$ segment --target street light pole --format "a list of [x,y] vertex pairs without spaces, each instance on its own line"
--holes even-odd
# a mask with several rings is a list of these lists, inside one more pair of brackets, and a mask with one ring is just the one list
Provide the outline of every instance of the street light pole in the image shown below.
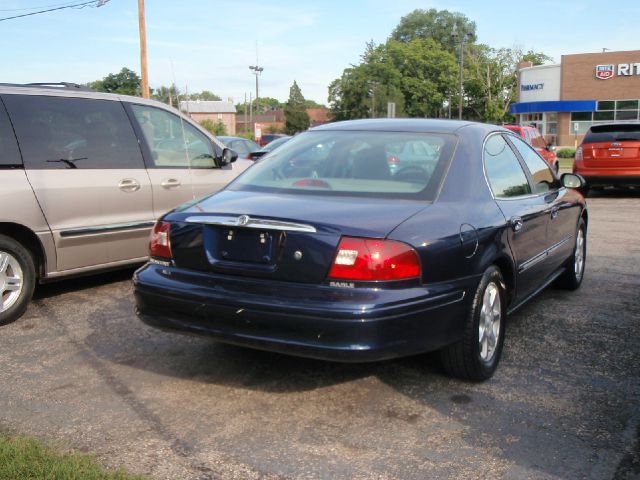
[[[464,53],[464,43],[470,39],[472,35],[470,32],[466,32],[460,36],[460,59],[459,66],[460,64],[459,73],[459,95],[458,116],[459,121],[462,119],[463,99],[463,75]],[[458,25],[454,24],[452,30],[451,35],[455,41],[458,37],[457,26]]]
[[257,65],[257,64],[254,66],[249,66],[256,78],[255,77],[256,87],[256,116],[259,112],[259,82],[258,78],[261,73],[263,72],[264,68]]

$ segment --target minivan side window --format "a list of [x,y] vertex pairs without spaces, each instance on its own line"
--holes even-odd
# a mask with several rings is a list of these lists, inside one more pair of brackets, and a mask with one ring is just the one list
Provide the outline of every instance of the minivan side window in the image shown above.
[[21,166],[22,162],[13,130],[5,110],[1,102],[0,103],[0,168],[5,168],[10,167]]
[[501,135],[492,135],[487,140],[485,144],[484,155],[485,169],[490,186],[493,193],[496,198],[508,198],[531,194],[531,189],[524,171],[518,159],[512,149]]
[[26,168],[32,169],[121,169],[144,168],[141,152],[133,129],[122,104],[116,101],[57,96],[5,95],[3,99],[13,123]]
[[153,168],[215,168],[215,154],[211,140],[188,122],[181,119],[177,115],[159,108],[135,104],[131,104],[131,108],[143,134],[150,151]]
[[548,165],[537,153],[534,149],[519,138],[515,136],[510,136],[509,138],[516,148],[525,162],[533,180],[535,193],[543,193],[552,189],[556,189],[560,187],[559,183],[555,178]]

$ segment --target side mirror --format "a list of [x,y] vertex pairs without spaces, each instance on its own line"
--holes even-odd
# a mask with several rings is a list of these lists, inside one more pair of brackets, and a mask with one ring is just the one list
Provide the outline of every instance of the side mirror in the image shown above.
[[556,150],[556,146],[552,144],[550,144],[547,146],[547,150],[551,152],[555,152]]
[[221,160],[221,166],[225,166],[236,161],[238,157],[238,154],[234,151],[228,148],[224,148],[222,153]]
[[561,177],[561,182],[564,187],[568,188],[577,189],[581,189],[586,186],[586,182],[583,177],[579,175],[571,173],[564,173]]

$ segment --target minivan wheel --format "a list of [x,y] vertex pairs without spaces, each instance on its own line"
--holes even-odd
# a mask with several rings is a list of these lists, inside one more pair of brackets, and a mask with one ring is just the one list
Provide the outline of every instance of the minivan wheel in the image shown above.
[[481,381],[490,378],[495,371],[500,359],[504,342],[506,313],[506,300],[504,283],[500,270],[493,265],[485,271],[476,290],[472,305],[466,320],[464,334],[462,340],[441,350],[440,354],[442,365],[446,372],[453,376],[474,381]]
[[31,298],[35,287],[35,268],[33,258],[29,251],[13,239],[0,234],[0,325],[8,324],[18,319],[24,313]]
[[558,278],[558,285],[569,290],[575,290],[579,288],[583,280],[586,266],[586,238],[587,230],[584,220],[580,219],[576,233],[574,248],[572,255],[567,261],[565,272]]

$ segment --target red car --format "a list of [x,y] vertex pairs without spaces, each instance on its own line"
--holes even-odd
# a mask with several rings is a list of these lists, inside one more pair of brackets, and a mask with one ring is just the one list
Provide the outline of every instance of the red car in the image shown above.
[[557,173],[559,169],[559,164],[557,156],[555,152],[555,147],[547,143],[546,141],[540,132],[536,127],[511,124],[504,124],[503,127],[516,133],[528,143],[534,147],[538,153],[553,169]]
[[575,155],[573,167],[573,172],[582,175],[587,183],[587,187],[620,186],[640,186],[640,124],[603,124],[590,127]]

